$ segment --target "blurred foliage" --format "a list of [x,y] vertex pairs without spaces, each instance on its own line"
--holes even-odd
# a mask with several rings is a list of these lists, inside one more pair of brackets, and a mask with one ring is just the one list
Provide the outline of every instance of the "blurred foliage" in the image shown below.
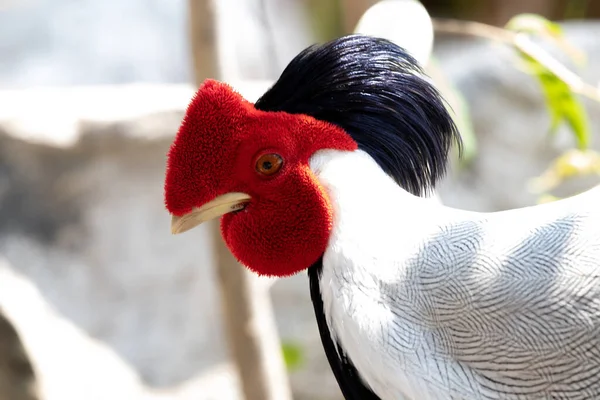
[[565,19],[581,19],[585,18],[588,14],[588,10],[590,7],[591,0],[569,0],[567,4],[565,11],[565,16],[564,14]]
[[525,13],[535,13],[551,20],[576,19],[595,19],[600,18],[600,1],[594,0],[548,0],[538,1],[522,0],[518,1],[510,0],[483,0],[479,1],[465,0],[420,0],[427,8],[431,14],[438,17],[453,18],[482,22],[498,26],[502,26],[507,20],[506,15],[510,16]]
[[[528,72],[537,78],[542,88],[547,106],[552,119],[551,122],[550,133],[555,133],[562,123],[566,123],[574,134],[579,149],[586,149],[590,141],[590,133],[587,113],[582,103],[566,82],[554,73],[538,60],[517,49]],[[563,49],[577,62],[581,64],[584,58],[582,54],[566,42],[563,35],[562,28],[557,24],[547,20],[541,16],[530,14],[522,14],[511,19],[505,27],[510,30],[538,36],[550,40]]]
[[[539,61],[517,49],[528,72],[537,79],[541,86],[547,107],[551,117],[550,133],[554,135],[560,126],[565,123],[573,134],[577,145],[577,149],[571,149],[556,158],[541,175],[532,179],[529,186],[532,192],[540,194],[538,202],[545,203],[560,199],[549,192],[566,180],[581,176],[592,175],[600,176],[600,155],[595,151],[588,149],[591,139],[589,120],[585,107],[579,97],[568,84]],[[585,54],[576,49],[565,40],[561,26],[538,15],[530,14],[524,14],[513,17],[507,24],[505,28],[515,32],[523,33],[547,40],[567,54],[575,64],[580,65],[585,63]]]
[[504,28],[520,33],[524,33],[538,35],[545,39],[548,39],[552,43],[564,51],[580,66],[584,64],[586,59],[586,55],[567,41],[564,36],[563,28],[557,23],[535,14],[519,14],[509,20]]
[[[535,193],[542,193],[540,200],[542,202],[547,202],[550,198],[549,192],[555,188],[561,183],[566,180],[574,177],[595,175],[600,177],[600,153],[593,150],[587,150],[571,149],[554,160],[546,171],[541,175],[531,180],[529,189]],[[558,199],[556,196],[552,198]]]
[[[570,149],[551,163],[547,170],[530,182],[530,189],[541,196],[540,201],[545,202],[557,199],[547,193],[566,180],[581,175],[600,175],[600,157],[598,153],[588,149],[592,138],[588,115],[580,96],[584,96],[600,103],[600,90],[589,84],[559,61],[539,43],[550,44],[565,53],[575,65],[580,66],[586,62],[586,55],[574,47],[565,39],[561,26],[539,15],[533,14],[519,14],[510,19],[504,28],[497,27],[477,22],[453,20],[437,20],[434,24],[436,30],[450,33],[472,35],[500,42],[513,47],[517,53],[525,71],[537,80],[541,87],[547,109],[551,117],[549,133],[554,136],[559,128],[565,124],[573,135],[576,149]],[[466,139],[471,158],[476,151],[475,136],[467,125]],[[464,121],[468,119],[468,107],[458,107],[457,123],[462,124],[461,129],[465,129]],[[455,99],[454,103],[460,105],[461,96],[454,94],[454,90],[445,90]]]
[[304,361],[304,353],[301,345],[297,343],[289,341],[283,341],[281,346],[284,360],[286,366],[289,371],[293,371],[299,369],[303,365]]
[[307,0],[307,5],[310,16],[309,20],[311,24],[312,29],[319,41],[328,41],[344,34],[342,11],[340,0],[329,0],[325,1],[321,0]]

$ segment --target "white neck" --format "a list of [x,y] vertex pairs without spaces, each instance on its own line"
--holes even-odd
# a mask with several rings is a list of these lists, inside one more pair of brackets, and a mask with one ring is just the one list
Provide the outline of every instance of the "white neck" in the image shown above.
[[397,377],[399,385],[389,386],[378,379],[386,374],[386,360],[378,357],[387,353],[382,343],[377,339],[387,323],[395,319],[390,310],[384,305],[391,300],[380,298],[386,295],[380,284],[402,281],[406,270],[397,260],[403,260],[438,226],[439,222],[453,213],[436,200],[417,197],[400,188],[377,164],[369,155],[362,151],[344,152],[327,150],[315,154],[309,164],[328,194],[334,210],[334,223],[328,247],[323,257],[323,266],[320,284],[325,316],[333,338],[342,345],[361,374],[370,374],[362,378],[383,398],[398,398],[408,393],[386,392],[400,387],[411,388],[410,378]]
[[[416,237],[432,226],[436,226],[448,211],[442,214],[444,208],[436,197],[428,198],[417,197],[399,187],[397,183],[383,171],[375,161],[365,151],[344,152],[332,150],[324,150],[315,154],[310,161],[311,168],[328,194],[334,210],[334,226],[332,234],[332,241],[343,235],[346,240],[352,240],[351,235],[356,232],[356,240],[360,239],[364,246],[365,237],[371,237],[375,239],[373,243],[380,250],[396,248],[406,235],[406,240]],[[437,222],[429,225],[427,221]],[[377,250],[374,254],[383,254]]]

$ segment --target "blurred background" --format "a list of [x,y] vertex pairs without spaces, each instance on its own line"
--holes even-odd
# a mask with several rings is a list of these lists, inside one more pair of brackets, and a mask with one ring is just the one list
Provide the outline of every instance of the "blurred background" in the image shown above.
[[[238,316],[232,285],[217,267],[232,261],[218,255],[219,245],[211,225],[177,237],[171,236],[162,193],[166,153],[197,84],[208,77],[229,81],[249,99],[254,100],[276,79],[288,62],[306,46],[356,31],[360,19],[376,0],[0,0],[0,400],[167,400],[252,399],[247,394],[237,339],[268,353],[251,338],[237,337],[239,322],[255,313],[264,317],[263,331],[269,330],[272,311],[277,330],[268,334],[285,366],[294,400],[327,400],[342,399],[320,344],[305,274],[275,282],[252,281],[236,283],[267,302],[256,301],[256,308]],[[564,197],[599,183],[598,133],[600,126],[600,2],[589,0],[424,0],[420,2],[432,19],[414,18],[397,8],[370,16],[361,30],[381,34],[423,54],[423,65],[453,107],[468,145],[466,161],[454,160],[452,169],[438,191],[444,204],[479,211],[494,211],[534,204],[549,196]],[[516,14],[532,13],[559,23],[561,40],[556,43],[534,35],[531,39],[568,69],[583,85],[572,84],[565,123],[555,128],[551,117],[556,108],[536,74],[526,69],[515,46],[498,33]],[[583,173],[564,182],[564,164]],[[590,142],[587,153],[573,153],[585,136]],[[281,385],[288,386],[288,378],[274,373]],[[258,360],[250,361],[251,367],[268,369]],[[390,3],[416,3],[412,0],[386,0]],[[572,103],[582,108],[573,116]]]

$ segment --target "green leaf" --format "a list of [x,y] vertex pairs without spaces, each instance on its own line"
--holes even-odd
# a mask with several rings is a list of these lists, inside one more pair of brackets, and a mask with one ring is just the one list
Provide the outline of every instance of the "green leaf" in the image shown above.
[[303,364],[304,360],[302,347],[299,344],[290,342],[282,342],[281,346],[284,360],[286,366],[289,371],[297,370]]
[[522,58],[528,66],[529,72],[537,78],[541,86],[544,95],[545,101],[551,117],[551,121],[550,134],[555,133],[562,123],[566,123],[574,135],[579,149],[586,149],[589,145],[591,135],[589,127],[588,116],[583,104],[569,86],[549,70],[534,59],[523,53],[519,52]]
[[580,149],[587,149],[590,143],[590,132],[586,112],[584,107],[580,101],[570,92],[570,99],[562,103],[564,114],[563,114],[566,121],[575,135]]
[[[589,128],[588,115],[582,103],[570,87],[557,76],[536,60],[523,52],[517,51],[524,63],[527,71],[539,80],[551,119],[549,134],[554,134],[563,123],[567,124],[574,135],[579,149],[586,149],[589,145],[591,135]],[[561,48],[575,54],[572,48],[568,48],[568,43],[563,39],[561,26],[538,15],[530,14],[522,14],[514,17],[507,24],[505,28],[518,32],[541,35],[551,39],[560,44]]]

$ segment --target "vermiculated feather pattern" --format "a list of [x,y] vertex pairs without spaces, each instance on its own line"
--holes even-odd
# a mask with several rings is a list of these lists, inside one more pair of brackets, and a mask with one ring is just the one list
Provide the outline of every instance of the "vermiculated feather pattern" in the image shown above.
[[475,213],[448,208],[411,195],[393,183],[366,154],[359,151],[354,153],[324,152],[314,157],[311,166],[334,200],[336,217],[329,247],[324,255],[320,285],[325,316],[332,335],[344,350],[367,385],[382,399],[444,400],[449,399],[483,400],[560,399],[584,400],[600,399],[600,188],[556,203],[496,213]]

